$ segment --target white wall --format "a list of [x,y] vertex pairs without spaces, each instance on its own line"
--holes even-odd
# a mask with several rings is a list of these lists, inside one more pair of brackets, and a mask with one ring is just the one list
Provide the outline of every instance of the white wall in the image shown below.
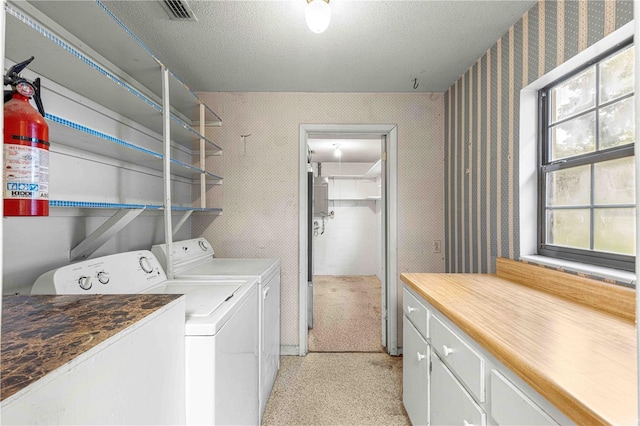
[[354,178],[365,174],[374,164],[372,163],[322,163],[322,175],[329,178],[329,210],[335,213],[330,217],[313,217],[319,224],[319,230],[313,236],[314,252],[314,275],[378,275],[380,268],[380,228],[377,216],[380,210],[379,206],[380,202],[369,198],[380,195],[380,189],[375,178]]
[[[398,201],[398,272],[444,272],[443,255],[432,253],[432,240],[444,240],[443,150],[444,112],[443,95],[426,93],[395,94],[344,93],[334,94],[312,93],[243,93],[213,92],[200,95],[222,117],[222,127],[208,129],[207,136],[223,147],[223,155],[209,159],[210,165],[225,178],[220,192],[212,188],[207,200],[214,206],[223,206],[224,214],[213,221],[195,218],[192,224],[193,236],[202,235],[212,242],[218,256],[226,257],[276,257],[281,260],[282,282],[281,306],[282,310],[281,341],[283,345],[297,347],[299,334],[298,280],[299,148],[300,124],[396,124],[398,129],[398,193],[394,194]],[[241,136],[247,134],[246,149]],[[398,299],[401,304],[401,291],[398,287]]]
[[376,263],[379,258],[377,254],[377,235],[381,232],[378,226],[376,201],[330,201],[330,208],[336,214],[331,218],[313,218],[319,222],[322,230],[322,221],[325,220],[324,234],[313,235],[314,248],[314,275],[376,275],[379,268]]

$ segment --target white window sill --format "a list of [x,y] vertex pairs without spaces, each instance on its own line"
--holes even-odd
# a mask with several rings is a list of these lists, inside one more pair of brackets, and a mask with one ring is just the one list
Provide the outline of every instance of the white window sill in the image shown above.
[[559,259],[538,255],[523,255],[519,259],[535,264],[558,268],[577,273],[587,274],[589,276],[615,281],[626,285],[635,287],[636,281],[636,274],[632,272],[586,264],[577,262]]

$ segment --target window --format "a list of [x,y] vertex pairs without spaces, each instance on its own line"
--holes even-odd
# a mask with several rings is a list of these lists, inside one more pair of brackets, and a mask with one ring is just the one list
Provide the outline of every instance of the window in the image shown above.
[[624,45],[606,53],[590,63],[539,91],[540,143],[539,182],[540,194],[538,220],[539,226],[538,251],[542,255],[629,270],[634,270],[635,248],[635,201],[634,142],[635,115],[634,110],[634,50],[630,41]]

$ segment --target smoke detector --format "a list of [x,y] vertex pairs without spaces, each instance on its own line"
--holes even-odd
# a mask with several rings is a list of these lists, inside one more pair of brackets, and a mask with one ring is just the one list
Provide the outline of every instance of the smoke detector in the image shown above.
[[190,21],[198,21],[194,14],[191,8],[186,0],[159,0],[168,14],[171,20]]

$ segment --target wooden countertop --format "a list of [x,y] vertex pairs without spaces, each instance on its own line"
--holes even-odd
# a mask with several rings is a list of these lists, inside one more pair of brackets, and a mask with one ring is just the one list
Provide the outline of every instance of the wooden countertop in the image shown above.
[[577,424],[637,424],[637,403],[636,328],[632,321],[576,302],[560,296],[493,275],[483,274],[428,274],[408,273],[401,275],[402,280],[478,343]]
[[121,295],[3,296],[2,301],[2,327],[0,372],[1,376],[0,389],[0,400],[4,400],[54,370],[180,297],[181,295],[130,294],[132,295]]

